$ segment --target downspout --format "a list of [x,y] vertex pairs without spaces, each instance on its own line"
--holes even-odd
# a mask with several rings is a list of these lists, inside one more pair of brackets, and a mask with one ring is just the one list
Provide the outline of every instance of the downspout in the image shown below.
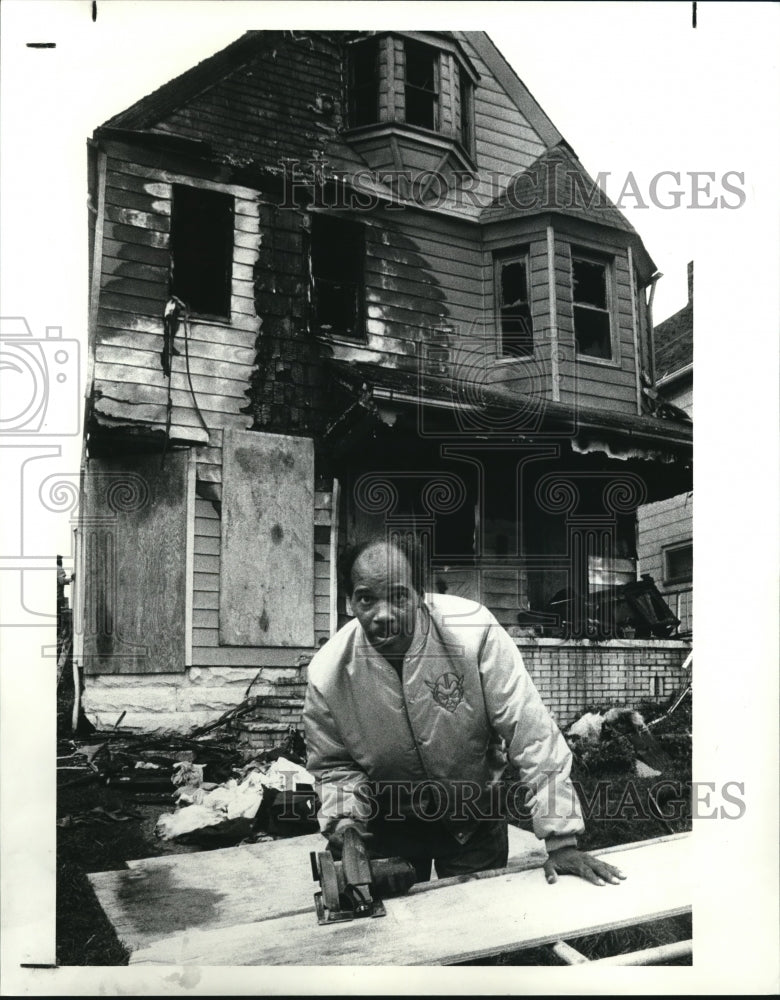
[[651,387],[655,388],[656,375],[654,333],[653,314],[653,303],[657,281],[664,276],[660,271],[656,271],[654,275],[650,278],[650,294],[647,306],[648,337],[650,370],[649,375]]

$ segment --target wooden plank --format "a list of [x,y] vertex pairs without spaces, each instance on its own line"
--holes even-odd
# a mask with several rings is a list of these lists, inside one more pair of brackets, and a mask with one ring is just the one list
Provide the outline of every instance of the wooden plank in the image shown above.
[[589,960],[586,957],[564,941],[558,941],[552,947],[553,953],[567,965],[589,964]]
[[229,431],[224,440],[222,531],[222,553],[220,567],[220,642],[227,645],[313,646],[314,453],[312,440],[264,433]]
[[325,842],[320,834],[234,848],[130,861],[126,871],[94,873],[88,876],[100,902],[121,941],[133,951],[146,947],[156,940],[205,926],[228,927],[272,918],[289,912],[300,913],[308,906],[313,910],[313,895],[315,890],[308,855],[311,850],[322,850]]
[[[326,842],[318,832],[309,835],[238,847],[127,861],[127,870],[93,873],[88,876],[100,903],[121,940],[132,950],[142,949],[160,939],[206,925],[212,928],[267,921],[291,913],[314,916],[313,896],[318,887],[312,879],[308,852],[325,850]],[[510,826],[510,865],[528,861],[537,865],[543,863],[544,853],[534,836]]]
[[[130,964],[213,965],[430,965],[464,961],[690,912],[692,891],[689,836],[611,853],[610,860],[624,871],[628,879],[618,886],[595,886],[581,879],[563,877],[554,887],[547,884],[540,870],[498,874],[493,878],[472,879],[385,901],[387,914],[384,918],[318,926],[311,911],[225,927],[204,927],[204,921],[154,942],[130,955]],[[211,895],[199,905],[218,906],[221,901],[212,881]]]

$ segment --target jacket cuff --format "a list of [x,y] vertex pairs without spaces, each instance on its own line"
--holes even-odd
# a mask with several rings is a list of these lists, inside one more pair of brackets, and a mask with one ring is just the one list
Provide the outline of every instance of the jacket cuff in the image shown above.
[[567,847],[577,847],[577,840],[576,835],[572,834],[566,835],[552,835],[545,838],[545,843],[546,849],[549,854],[556,850]]

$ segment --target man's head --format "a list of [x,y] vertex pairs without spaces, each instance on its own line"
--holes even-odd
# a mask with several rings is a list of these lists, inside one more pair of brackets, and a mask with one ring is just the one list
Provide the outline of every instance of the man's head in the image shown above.
[[418,551],[412,546],[400,547],[381,541],[367,543],[345,552],[342,562],[342,573],[353,611],[358,619],[368,640],[379,652],[388,657],[403,656],[411,645],[417,614],[423,591],[422,567]]

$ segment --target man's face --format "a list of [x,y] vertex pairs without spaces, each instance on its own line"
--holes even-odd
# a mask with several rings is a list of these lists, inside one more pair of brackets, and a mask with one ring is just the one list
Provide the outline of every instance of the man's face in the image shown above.
[[413,585],[411,569],[404,555],[390,545],[378,544],[364,551],[355,562],[352,572],[353,591],[351,597],[352,608],[361,625],[368,640],[384,656],[403,656],[409,648],[413,637],[420,598]]

